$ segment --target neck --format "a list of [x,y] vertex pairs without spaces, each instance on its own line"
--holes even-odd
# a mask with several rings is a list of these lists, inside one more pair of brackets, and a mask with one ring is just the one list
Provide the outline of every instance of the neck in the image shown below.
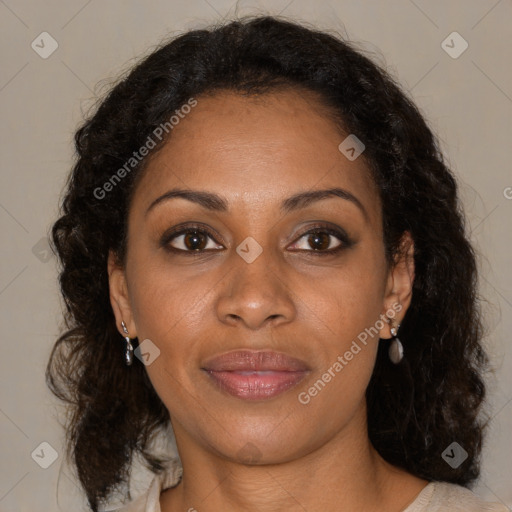
[[428,482],[415,477],[385,462],[372,446],[366,434],[366,414],[353,422],[345,430],[325,444],[303,456],[277,464],[257,465],[246,465],[219,457],[205,450],[187,438],[186,432],[177,425],[173,425],[183,466],[183,478],[179,485],[161,493],[161,512],[171,512],[176,510],[210,512],[221,510],[225,512],[245,511],[250,512],[264,512],[318,510],[326,512],[347,512],[357,510],[388,512],[399,512],[411,502]]

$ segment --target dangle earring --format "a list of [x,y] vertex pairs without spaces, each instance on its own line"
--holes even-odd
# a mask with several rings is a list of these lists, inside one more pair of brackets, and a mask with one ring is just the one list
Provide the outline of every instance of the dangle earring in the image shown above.
[[400,329],[400,324],[395,325],[393,319],[389,319],[390,326],[390,332],[393,338],[390,344],[388,353],[390,359],[394,364],[398,364],[403,358],[403,346],[401,342],[397,336],[399,327]]
[[125,360],[126,365],[129,366],[132,364],[133,360],[133,347],[131,343],[128,331],[124,322],[123,320],[121,323],[124,333],[128,336],[125,336],[126,345]]

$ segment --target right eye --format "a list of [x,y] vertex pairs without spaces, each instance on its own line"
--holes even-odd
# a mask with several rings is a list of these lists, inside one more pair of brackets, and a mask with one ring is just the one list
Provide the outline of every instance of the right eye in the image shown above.
[[212,232],[204,227],[192,226],[177,229],[165,234],[162,238],[161,245],[170,251],[175,252],[196,254],[208,251],[223,249],[223,245],[216,245],[217,243]]

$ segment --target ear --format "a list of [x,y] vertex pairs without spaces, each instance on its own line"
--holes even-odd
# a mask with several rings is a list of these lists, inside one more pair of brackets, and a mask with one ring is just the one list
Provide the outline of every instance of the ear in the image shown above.
[[[405,316],[406,312],[410,305],[412,298],[412,289],[415,275],[414,260],[414,243],[409,232],[405,232],[401,239],[399,252],[396,257],[393,265],[389,271],[387,281],[382,314],[381,318],[386,319],[393,319],[395,325],[400,324]],[[385,321],[383,328],[379,331],[381,339],[388,339],[392,337],[390,330],[391,324]]]
[[123,337],[127,336],[122,327],[121,323],[123,320],[128,331],[128,335],[131,339],[137,337],[136,329],[130,304],[126,279],[125,269],[120,265],[114,252],[109,250],[108,263],[108,272],[110,300],[116,319],[116,324],[120,333]]

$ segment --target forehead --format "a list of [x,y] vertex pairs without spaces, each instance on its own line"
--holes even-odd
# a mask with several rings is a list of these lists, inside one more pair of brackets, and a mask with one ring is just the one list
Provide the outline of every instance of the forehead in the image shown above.
[[175,187],[216,192],[227,198],[232,207],[261,207],[279,203],[285,198],[298,192],[331,187],[342,187],[357,196],[375,222],[379,222],[380,210],[377,191],[364,158],[351,161],[337,148],[347,136],[334,121],[331,114],[313,93],[288,89],[257,96],[245,96],[232,92],[223,91],[210,95],[196,97],[197,105],[174,126],[168,140],[160,150],[152,155],[136,190],[133,207],[146,208],[157,196]]

